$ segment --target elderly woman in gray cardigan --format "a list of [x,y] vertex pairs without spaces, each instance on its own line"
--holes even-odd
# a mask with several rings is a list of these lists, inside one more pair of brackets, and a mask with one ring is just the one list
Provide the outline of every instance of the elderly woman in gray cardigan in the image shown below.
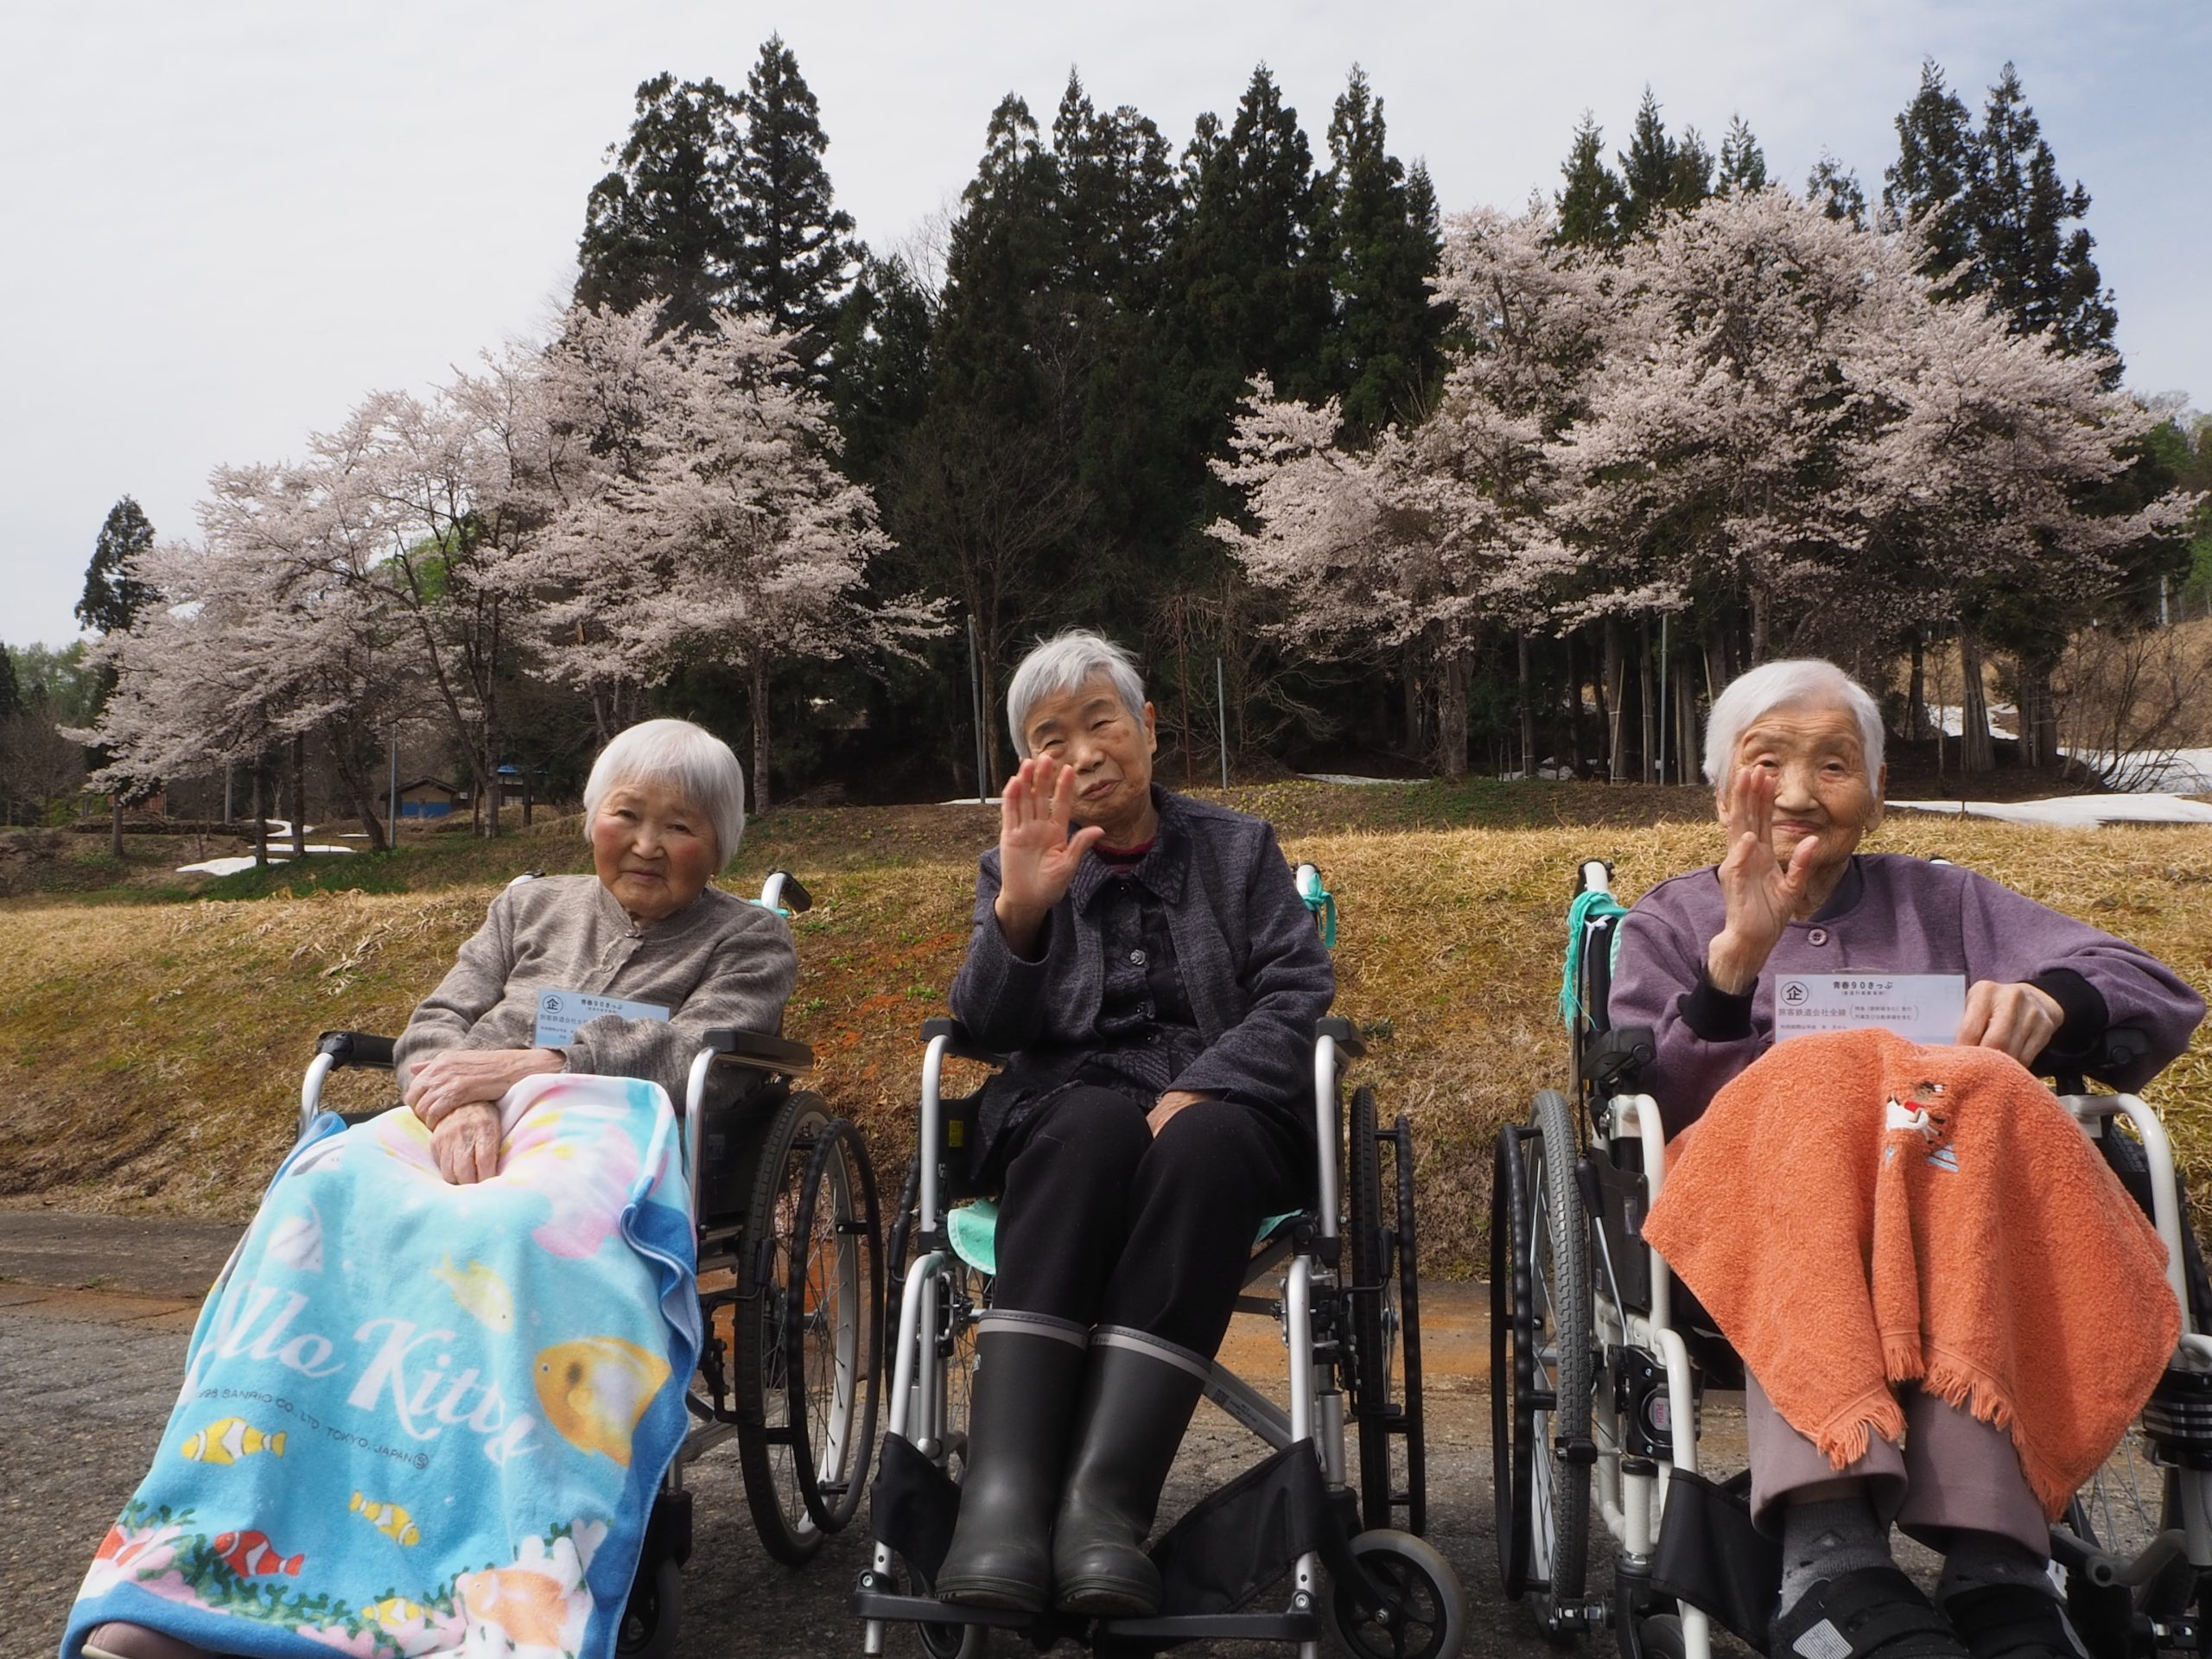
[[[1830,663],[1771,662],[1738,678],[1714,701],[1704,758],[1729,841],[1723,862],[1656,886],[1622,922],[1608,1010],[1614,1026],[1650,1028],[1657,1054],[1640,1081],[1659,1101],[1671,1135],[1696,1120],[1718,1090],[1773,1044],[1776,974],[1858,972],[1959,975],[1967,988],[1957,1043],[1998,1049],[2044,1074],[2094,1063],[2109,1027],[2132,1027],[2149,1047],[2117,1084],[2135,1087],[2184,1051],[2205,1005],[2176,975],[2141,950],[1961,868],[1856,849],[1883,815],[1883,725],[1872,696]],[[1753,1376],[1746,1387],[1753,1519],[1783,1542],[1786,1576],[1771,1652],[2053,1656],[2077,1652],[2047,1576],[2048,1528],[2006,1434],[1929,1394],[1903,1391],[1908,1431],[1901,1446],[1875,1436],[1866,1456],[1841,1472],[1776,1413]],[[1893,1564],[1887,1540],[1891,1521],[1947,1555],[1936,1611]]]
[[[683,720],[653,720],[623,731],[599,755],[585,788],[584,815],[595,874],[544,877],[510,886],[493,901],[483,927],[462,946],[454,967],[416,1009],[394,1052],[404,1100],[432,1130],[433,1152],[448,1180],[469,1183],[496,1173],[500,1138],[498,1100],[524,1077],[556,1071],[642,1077],[658,1083],[681,1109],[688,1067],[706,1031],[721,1026],[775,1032],[796,976],[797,957],[785,922],[772,912],[708,885],[734,854],[744,829],[742,770],[727,744]],[[631,1015],[601,1014],[550,1044],[537,1041],[540,995],[546,991],[573,991],[643,1005]]]
[[1157,1611],[1160,1581],[1141,1549],[1167,1472],[1226,1325],[1260,1223],[1307,1202],[1313,1165],[1310,1068],[1316,1025],[1333,998],[1332,970],[1268,823],[1154,785],[1154,717],[1128,653],[1096,634],[1073,631],[1039,646],[1009,685],[1009,720],[1024,762],[1004,791],[999,846],[982,856],[971,945],[950,994],[954,1011],[978,1040],[1014,1057],[982,1099],[980,1170],[1001,1192],[992,1307],[981,1322],[959,1522],[936,1586],[941,1598],[1024,1610],[1125,1616]]

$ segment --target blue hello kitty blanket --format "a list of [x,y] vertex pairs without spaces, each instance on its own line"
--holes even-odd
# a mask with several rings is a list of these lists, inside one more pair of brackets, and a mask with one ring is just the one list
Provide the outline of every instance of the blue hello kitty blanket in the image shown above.
[[101,1545],[70,1617],[61,1652],[73,1659],[86,1632],[111,1618],[149,1625],[223,1654],[404,1656],[459,1653],[550,1659],[611,1653],[654,1491],[685,1430],[683,1393],[699,1349],[695,1251],[677,1122],[659,1086],[628,1079],[559,1076],[527,1079],[503,1099],[500,1173],[479,1185],[451,1186],[436,1172],[426,1129],[404,1108],[350,1129],[327,1115],[288,1159],[202,1312],[190,1344],[185,1382],[149,1473]]

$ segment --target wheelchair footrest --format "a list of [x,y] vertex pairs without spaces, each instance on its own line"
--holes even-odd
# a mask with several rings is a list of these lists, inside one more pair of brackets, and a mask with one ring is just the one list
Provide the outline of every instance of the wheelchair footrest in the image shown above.
[[[1314,1611],[1212,1613],[1102,1621],[1096,1627],[1102,1635],[1139,1639],[1303,1641],[1319,1638],[1321,1621]],[[981,1625],[1001,1629],[1027,1630],[1044,1623],[1083,1623],[1062,1613],[1029,1614],[1016,1611],[941,1601],[933,1598],[859,1590],[851,1597],[851,1610],[856,1617],[893,1623],[918,1623],[948,1625]]]
[[929,1597],[856,1590],[850,1601],[851,1611],[860,1618],[896,1623],[924,1623],[936,1624],[975,1624],[1008,1629],[1028,1629],[1044,1616],[1008,1610],[943,1601]]

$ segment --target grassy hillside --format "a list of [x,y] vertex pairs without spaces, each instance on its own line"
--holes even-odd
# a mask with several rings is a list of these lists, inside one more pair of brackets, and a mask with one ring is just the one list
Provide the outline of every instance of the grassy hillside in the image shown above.
[[[477,922],[499,883],[520,868],[582,868],[583,849],[573,821],[486,846],[451,838],[390,861],[334,860],[294,878],[274,871],[229,879],[189,903],[107,892],[0,901],[0,1192],[45,1193],[73,1206],[243,1217],[289,1140],[299,1075],[318,1029],[338,1026],[396,1031]],[[1359,790],[1301,785],[1233,792],[1230,799],[1276,817],[1289,855],[1321,863],[1342,904],[1338,1006],[1374,1039],[1361,1074],[1418,1126],[1426,1257],[1433,1269],[1471,1270],[1483,1239],[1489,1136],[1563,1070],[1564,1042],[1554,1010],[1562,913],[1579,857],[1612,857],[1624,896],[1715,855],[1718,839],[1700,791],[1436,785]],[[975,855],[991,833],[995,814],[957,807],[779,812],[751,835],[728,885],[745,892],[778,864],[800,871],[817,902],[796,925],[802,968],[788,1028],[817,1047],[822,1092],[869,1126],[887,1168],[906,1160],[922,1020],[938,1011],[966,938]],[[2212,991],[2212,836],[2194,828],[2058,831],[1917,817],[1885,825],[1874,846],[1953,857],[2056,906],[2135,938]],[[2156,1087],[2199,1184],[2212,1184],[2212,1049],[2202,1044]],[[321,890],[350,879],[389,891]],[[357,1098],[375,1100],[378,1079],[361,1078]]]

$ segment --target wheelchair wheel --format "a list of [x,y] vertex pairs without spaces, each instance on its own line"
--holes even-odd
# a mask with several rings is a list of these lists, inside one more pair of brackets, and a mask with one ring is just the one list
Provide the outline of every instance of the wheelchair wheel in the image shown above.
[[[1522,1164],[1516,1185],[1526,1206],[1527,1224],[1514,1226],[1510,1321],[1511,1445],[1498,1448],[1501,1470],[1511,1476],[1512,1516],[1500,1516],[1501,1558],[1511,1591],[1514,1549],[1508,1535],[1526,1541],[1521,1587],[1541,1592],[1540,1619],[1547,1634],[1560,1641],[1573,1637],[1585,1583],[1591,1491],[1593,1317],[1586,1224],[1573,1173],[1578,1154],[1572,1107],[1561,1093],[1546,1090],[1536,1096],[1530,1128],[1517,1135],[1514,1154]],[[1509,1386],[1503,1374],[1493,1380],[1494,1400]]]
[[616,1632],[615,1652],[619,1659],[663,1659],[674,1653],[681,1604],[681,1573],[676,1560],[666,1558],[641,1570],[631,1591]]
[[[1412,1204],[1411,1125],[1402,1115],[1389,1132],[1379,1129],[1373,1092],[1362,1086],[1351,1096],[1347,1172],[1353,1346],[1351,1408],[1359,1434],[1362,1518],[1370,1529],[1389,1529],[1402,1516],[1408,1530],[1418,1535],[1426,1530],[1425,1471],[1421,1409],[1416,1269]],[[1391,1203],[1386,1211],[1382,1168],[1382,1147],[1392,1147]],[[1403,1440],[1402,1455],[1393,1445]]]
[[800,1565],[851,1517],[864,1486],[875,1414],[881,1294],[874,1179],[856,1129],[810,1093],[793,1092],[781,1103],[760,1140],[749,1182],[741,1295],[737,1305],[733,1388],[740,1425],[739,1453],[748,1503],[765,1548],[780,1562]]
[[1526,1592],[1532,1527],[1529,1503],[1533,1451],[1528,1421],[1520,1408],[1532,1362],[1532,1287],[1526,1269],[1532,1208],[1527,1191],[1527,1161],[1521,1149],[1526,1131],[1519,1125],[1503,1127],[1496,1142],[1491,1207],[1489,1263],[1491,1288],[1490,1358],[1495,1528],[1501,1586],[1507,1599],[1518,1600]]
[[1340,1646],[1351,1659],[1455,1659],[1465,1640],[1467,1610],[1459,1580],[1438,1552],[1421,1539],[1392,1529],[1364,1531],[1351,1540],[1351,1549],[1367,1575],[1397,1601],[1395,1610],[1366,1609],[1346,1586],[1332,1586],[1328,1608],[1330,1622]]

